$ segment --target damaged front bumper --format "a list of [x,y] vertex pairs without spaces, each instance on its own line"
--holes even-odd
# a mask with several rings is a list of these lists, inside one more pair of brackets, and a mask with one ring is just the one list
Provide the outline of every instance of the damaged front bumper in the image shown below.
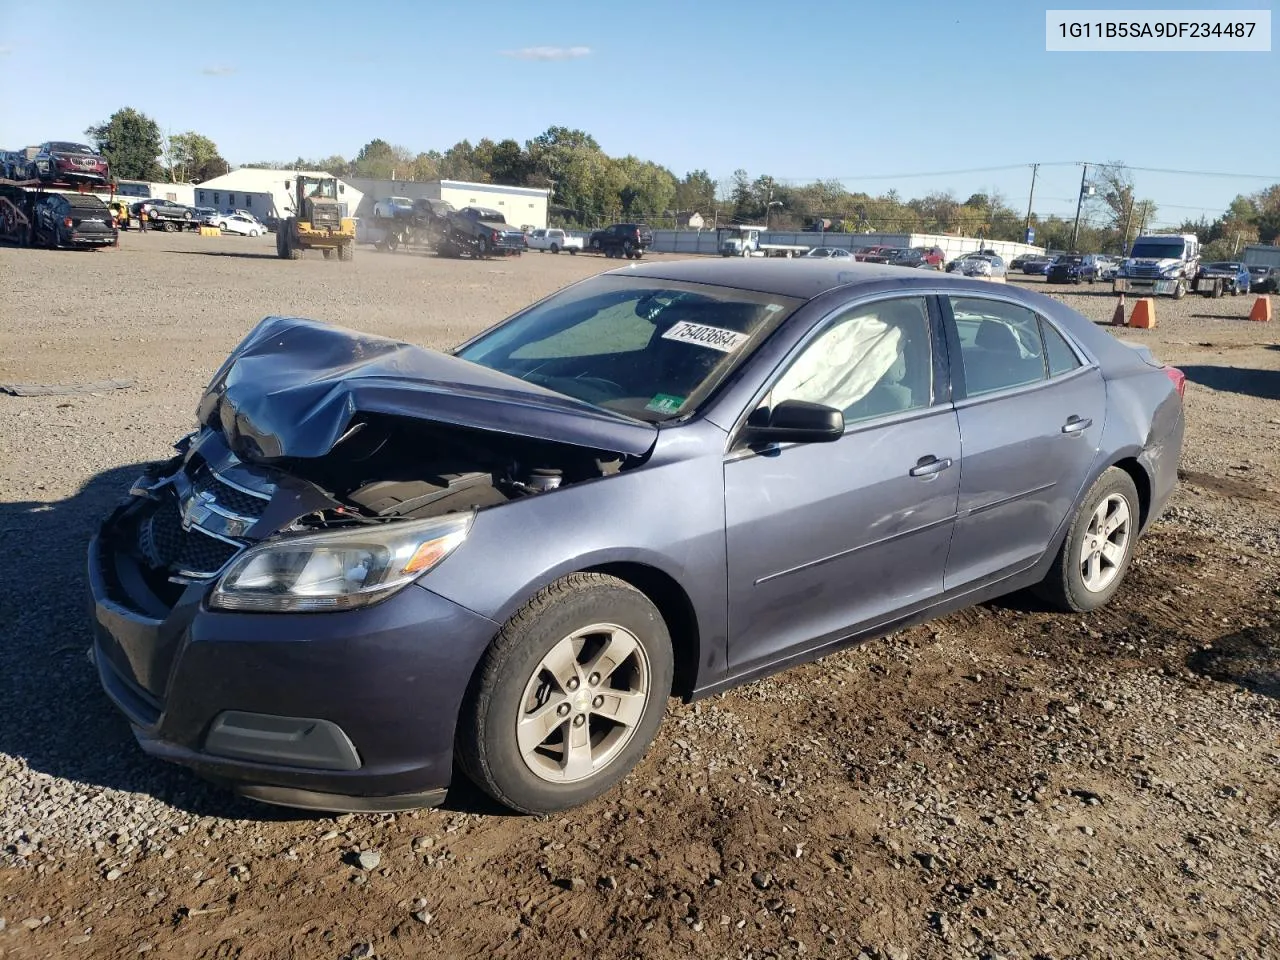
[[[92,654],[105,692],[130,721],[139,744],[149,754],[187,767],[244,795],[272,803],[336,811],[403,809],[440,803],[451,779],[455,722],[473,670],[497,625],[413,583],[375,606],[342,612],[286,614],[210,611],[204,603],[214,575],[241,548],[229,540],[213,540],[222,553],[188,529],[176,544],[161,543],[187,575],[151,569],[140,539],[155,549],[157,516],[180,509],[172,489],[156,490],[145,482],[108,519],[89,547],[88,572],[94,640]],[[225,504],[212,503],[211,517],[227,521]]]

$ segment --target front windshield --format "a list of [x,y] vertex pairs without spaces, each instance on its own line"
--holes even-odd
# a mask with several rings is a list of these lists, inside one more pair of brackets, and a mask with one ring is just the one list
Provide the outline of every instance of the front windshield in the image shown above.
[[800,305],[800,300],[716,286],[622,276],[605,275],[576,284],[485,333],[456,352],[462,358],[602,408],[654,423],[689,413],[783,321]]
[[1168,240],[1146,240],[1135,242],[1131,255],[1134,258],[1157,259],[1180,259],[1184,251],[1184,242],[1180,239],[1172,239]]

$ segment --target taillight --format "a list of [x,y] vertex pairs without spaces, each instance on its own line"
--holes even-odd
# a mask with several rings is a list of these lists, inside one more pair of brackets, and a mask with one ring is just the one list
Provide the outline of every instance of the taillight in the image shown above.
[[1184,397],[1186,376],[1180,369],[1170,366],[1164,366],[1163,369],[1165,373],[1173,383],[1177,392],[1180,397]]
[[64,226],[71,229],[74,225],[72,218],[68,217],[63,219]]

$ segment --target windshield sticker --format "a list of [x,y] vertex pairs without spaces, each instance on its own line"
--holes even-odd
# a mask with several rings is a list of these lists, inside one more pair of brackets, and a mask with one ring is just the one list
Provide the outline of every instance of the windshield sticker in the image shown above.
[[699,345],[727,353],[732,353],[750,338],[747,334],[721,328],[684,321],[680,321],[662,334],[662,338]]
[[654,396],[652,400],[646,405],[646,410],[666,414],[673,414],[679,411],[685,402],[684,398],[660,393]]

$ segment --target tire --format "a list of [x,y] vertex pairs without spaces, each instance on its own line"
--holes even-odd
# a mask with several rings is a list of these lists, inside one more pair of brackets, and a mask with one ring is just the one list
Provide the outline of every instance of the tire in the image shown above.
[[1212,290],[1211,297],[1215,299],[1219,299],[1223,296],[1224,292],[1222,285],[1214,283]]
[[325,260],[329,260],[333,257],[334,250],[330,248],[323,248],[321,251],[322,255]]
[[1185,280],[1179,280],[1176,285],[1173,295],[1173,300],[1182,300],[1187,291]]
[[[598,573],[575,573],[545,587],[504,625],[483,657],[467,693],[458,728],[456,755],[465,774],[496,801],[525,814],[544,814],[575,807],[613,788],[645,754],[662,720],[674,673],[670,632],[657,609],[644,594],[623,581]],[[626,653],[595,685],[585,670],[597,652],[611,647]],[[555,713],[546,713],[546,726],[522,739],[517,730],[521,717],[560,701]],[[562,653],[560,681],[556,681],[546,664],[558,647]],[[570,757],[570,739],[575,729],[586,729],[582,749]],[[619,724],[609,719],[610,709],[621,711],[630,702],[629,723]],[[630,690],[631,697],[610,699],[609,692]]]
[[355,247],[354,240],[337,248],[337,259],[341,262],[351,262],[354,257]]
[[577,248],[567,248],[568,252],[571,256],[575,256],[578,251]]
[[192,219],[192,215],[190,211],[185,211],[182,218],[186,221],[190,221]]
[[550,247],[550,253],[559,255],[560,249],[557,244],[553,243]]
[[590,249],[595,252],[599,252],[602,248],[598,239],[592,239],[589,244]]
[[[1037,595],[1060,610],[1079,613],[1088,612],[1106,604],[1120,587],[1131,562],[1140,520],[1140,501],[1132,478],[1122,469],[1110,467],[1098,478],[1082,499],[1055,560],[1044,580],[1034,588]],[[1104,505],[1109,508],[1105,513],[1107,523],[1123,515],[1123,522],[1104,537],[1097,537],[1096,520],[1101,518]],[[1086,550],[1104,542],[1119,550],[1112,558],[1097,553],[1097,566],[1093,567]]]
[[277,230],[275,237],[276,245],[276,250],[278,258],[284,259],[287,255],[285,241],[285,234],[283,230]]

